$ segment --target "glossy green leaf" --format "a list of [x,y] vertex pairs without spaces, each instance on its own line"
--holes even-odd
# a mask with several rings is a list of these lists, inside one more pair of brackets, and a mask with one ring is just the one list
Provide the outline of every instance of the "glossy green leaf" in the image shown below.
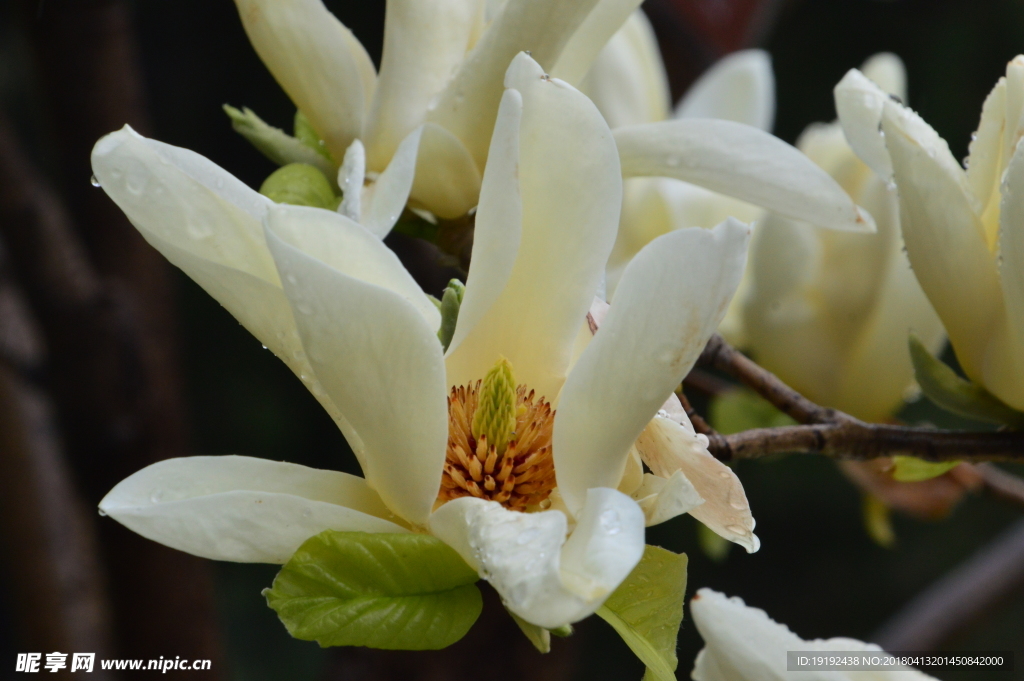
[[647,667],[645,678],[654,681],[675,681],[675,670],[678,664],[676,653],[678,632],[682,620],[686,581],[687,557],[658,547],[648,545],[640,562],[627,578],[596,613],[615,629],[634,653]]
[[977,420],[1008,425],[1018,428],[1024,428],[1024,413],[1012,409],[982,387],[957,375],[950,367],[932,355],[916,336],[911,335],[909,339],[909,347],[917,381],[925,395],[938,406],[951,412]]
[[745,389],[736,389],[722,393],[712,400],[709,410],[709,416],[712,426],[721,433],[726,435],[756,428],[764,428],[796,425],[795,421],[752,391]]
[[435,537],[419,534],[394,534],[326,531],[306,541],[278,574],[271,588],[264,591],[269,606],[275,610],[291,635],[302,640],[315,640],[322,646],[364,646],[384,649],[423,650],[442,649],[464,637],[482,610],[482,597],[475,583],[479,577],[454,550]]
[[326,177],[314,166],[302,163],[292,163],[277,170],[266,179],[260,188],[259,192],[277,203],[316,207],[335,211],[342,198],[335,195]]
[[282,166],[292,163],[304,163],[314,166],[328,177],[334,176],[335,170],[332,163],[326,158],[300,140],[266,123],[247,107],[240,110],[225,104],[223,108],[231,120],[233,129],[249,141],[258,150],[275,163]]
[[331,155],[327,148],[325,143],[313,128],[308,119],[301,111],[296,111],[293,128],[295,137],[303,144],[328,161],[332,161]]
[[916,482],[923,481],[940,476],[959,465],[959,461],[930,462],[914,457],[897,455],[893,457],[894,467],[892,471],[892,478],[898,482]]

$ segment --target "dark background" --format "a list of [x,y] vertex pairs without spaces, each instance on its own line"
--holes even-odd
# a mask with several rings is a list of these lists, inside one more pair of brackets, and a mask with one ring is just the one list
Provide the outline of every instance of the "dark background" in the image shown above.
[[[898,543],[892,550],[876,546],[862,529],[860,495],[827,459],[795,456],[739,465],[756,519],[763,549],[751,557],[736,549],[721,563],[712,562],[697,548],[695,524],[687,515],[650,530],[649,541],[690,555],[688,594],[705,585],[744,598],[805,638],[847,636],[866,640],[918,592],[981,549],[1021,515],[1018,509],[984,496],[969,496],[947,519],[932,523],[896,517]],[[647,5],[665,45],[676,93],[717,54],[744,44],[757,44],[772,53],[777,81],[777,134],[791,143],[808,123],[834,119],[831,89],[847,70],[882,49],[898,53],[908,65],[910,104],[948,140],[955,155],[962,158],[985,96],[1003,72],[1007,61],[1024,48],[1024,3],[1013,0],[827,0],[764,4],[748,17],[749,3],[706,0],[703,4],[663,1]],[[588,619],[546,659],[523,646],[514,628],[489,624],[447,652],[418,654],[320,650],[315,644],[290,639],[259,593],[274,578],[275,566],[213,564],[216,612],[213,624],[225,652],[217,676],[232,679],[507,678],[511,666],[521,678],[640,679],[642,667],[610,628],[597,618]],[[249,106],[270,123],[287,128],[295,110],[248,45],[233,4],[227,0],[139,0],[130,6],[138,43],[150,136],[200,152],[256,188],[275,167],[232,131],[220,105]],[[359,472],[340,434],[297,379],[197,286],[175,271],[173,283],[179,311],[174,327],[184,368],[189,453],[236,453]],[[31,39],[32,24],[50,10],[42,5],[37,14],[0,1],[0,101],[32,159],[57,186],[89,183],[87,173],[69,177],[62,159],[58,126],[74,125],[74,110],[56,118],[49,109]],[[1017,672],[939,671],[941,679],[1024,679],[1024,600],[1019,590],[1003,593],[998,603],[942,644],[946,650],[1016,650]],[[328,5],[379,61],[384,3],[327,1]],[[0,598],[0,648],[8,659],[21,650],[19,625],[10,593]],[[680,637],[679,678],[688,678],[694,656],[702,644],[691,622],[684,621]],[[909,417],[941,423],[943,416],[921,403]],[[16,547],[6,546],[2,555],[7,564],[20,560]],[[487,612],[497,616],[501,608],[491,597]],[[154,610],[143,614],[156,623],[164,614]]]

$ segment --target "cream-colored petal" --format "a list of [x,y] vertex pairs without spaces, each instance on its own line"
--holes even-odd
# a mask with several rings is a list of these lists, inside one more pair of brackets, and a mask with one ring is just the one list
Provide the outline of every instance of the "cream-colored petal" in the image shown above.
[[577,30],[598,0],[519,0],[506,3],[463,62],[459,70],[437,98],[427,116],[427,121],[436,123],[452,132],[462,141],[480,168],[484,168],[490,139],[503,90],[502,78],[515,56],[525,50],[546,69],[553,66],[573,33]]
[[885,180],[889,180],[893,174],[892,165],[880,127],[884,106],[889,97],[880,87],[856,69],[851,69],[834,88],[834,99],[838,117],[850,147],[872,170]]
[[451,546],[499,592],[506,607],[527,622],[550,629],[581,620],[596,611],[639,562],[644,550],[644,514],[629,497],[611,489],[592,489],[570,537],[566,539],[568,523],[565,513],[553,510],[527,514],[509,510],[497,503],[470,497],[463,497],[446,503],[430,517],[430,530]]
[[678,118],[717,118],[746,124],[769,132],[773,126],[775,111],[775,84],[770,55],[763,50],[751,49],[732,53],[720,59],[691,86],[675,109],[674,116]]
[[440,327],[440,314],[436,306],[422,290],[391,250],[365,228],[334,212],[317,208],[280,204],[272,207],[268,213],[267,224],[278,237],[303,253],[350,277],[384,288],[399,295],[417,309],[433,330]]
[[905,66],[899,56],[893,53],[883,52],[873,55],[864,62],[860,69],[861,73],[876,84],[885,92],[899,98],[902,102],[907,103],[907,79]]
[[860,209],[831,177],[793,147],[758,129],[731,121],[704,119],[679,119],[671,121],[624,127],[613,131],[620,155],[624,177],[651,176],[672,177],[770,209],[788,217],[824,227],[848,231],[873,231],[874,225],[869,215]]
[[813,681],[850,681],[855,678],[876,681],[936,681],[919,671],[903,667],[873,672],[813,671],[788,672],[786,651],[833,651],[882,652],[878,646],[847,638],[803,640],[784,625],[775,622],[762,610],[747,606],[740,598],[729,598],[705,587],[691,599],[690,610],[695,625],[706,645],[698,654],[692,674],[693,681],[786,681],[797,678]]
[[364,451],[361,463],[368,482],[394,512],[414,524],[425,524],[439,490],[447,436],[446,382],[441,348],[432,327],[414,305],[394,292],[343,273],[307,255],[278,236],[268,226],[266,234],[307,355],[321,383],[361,441]]
[[668,82],[653,29],[642,11],[636,10],[600,52],[580,86],[581,91],[588,95],[602,113],[611,128],[663,120],[668,117],[670,98]]
[[948,146],[923,120],[911,111],[893,102],[886,102],[882,122],[899,192],[901,227],[909,258],[917,278],[949,333],[959,361],[968,375],[980,381],[986,346],[1001,312],[1002,294],[997,275],[995,258],[988,250],[983,229],[975,212],[965,173],[950,153]]
[[336,159],[341,159],[352,140],[361,135],[372,82],[373,65],[365,51],[349,30],[330,13],[320,0],[235,0],[245,31],[258,55],[298,108],[304,113]]
[[465,56],[473,28],[480,11],[481,0],[392,0],[386,4],[383,48],[380,72],[363,139],[367,149],[367,164],[370,171],[381,172],[387,167],[403,139],[424,122],[430,101],[442,90]]
[[[481,378],[502,355],[512,362],[517,379],[550,400],[554,399],[567,372],[574,340],[600,282],[616,232],[621,199],[621,182],[615,147],[609,129],[593,104],[571,86],[546,76],[530,57],[521,53],[509,68],[508,85],[522,95],[522,116],[518,137],[518,179],[522,216],[518,250],[514,251],[515,198],[509,195],[491,204],[510,212],[495,214],[483,200],[477,215],[472,268],[462,309],[474,310],[464,319],[462,311],[447,361],[449,382],[456,386]],[[515,192],[515,184],[504,179],[516,168],[514,155],[496,159],[495,192]],[[509,135],[496,136],[504,154],[515,151]],[[484,192],[488,190],[490,165],[485,173]],[[503,288],[499,289],[504,272],[509,272]],[[481,313],[489,300],[495,301]]]
[[741,482],[731,469],[713,457],[707,450],[707,438],[688,429],[676,418],[660,415],[651,420],[636,442],[643,459],[656,476],[668,479],[680,470],[705,502],[689,511],[691,515],[723,538],[741,545],[751,554],[759,549],[760,541],[753,533],[755,523]]
[[334,471],[312,469],[293,464],[239,456],[198,456],[165,460],[146,467],[117,484],[100,502],[99,509],[138,534],[170,547],[205,558],[241,562],[285,563],[303,541],[325,530],[373,532],[407,532],[362,478]]
[[126,125],[122,130],[107,135],[97,142],[92,153],[92,166],[97,181],[145,237],[169,243],[200,258],[243,271],[272,284],[277,284],[277,277],[262,236],[261,220],[271,202],[213,163],[196,153],[142,137]]
[[[577,86],[587,74],[598,54],[620,30],[624,28],[627,20],[642,14],[637,10],[642,0],[600,0],[581,25],[573,34],[556,63],[551,69],[551,75]],[[639,17],[649,30],[649,23],[643,15]],[[657,50],[656,40],[652,46]],[[660,55],[656,58],[660,66]]]
[[346,150],[342,163],[338,170],[337,183],[343,193],[343,198],[338,208],[338,212],[348,218],[358,223],[362,221],[362,199],[366,173],[365,147],[359,139],[355,139]]
[[744,270],[749,227],[731,219],[712,230],[693,228],[678,230],[654,240],[638,254],[626,269],[606,319],[570,374],[562,390],[555,419],[552,446],[559,489],[570,510],[576,512],[582,507],[587,489],[617,485],[630,447],[690,369],[723,317]]
[[408,134],[398,147],[383,173],[368,187],[363,190],[361,218],[360,224],[381,240],[389,233],[404,209],[408,201],[417,167],[417,157],[423,132],[422,128],[417,128]]
[[463,216],[478,203],[481,183],[481,174],[472,157],[461,141],[450,132],[433,123],[426,123],[423,128],[413,185],[410,194],[410,201],[442,218],[451,219]]
[[986,373],[986,386],[1007,403],[1020,410],[1024,410],[1024,145],[1018,144],[1016,151],[1008,166],[1003,184],[1001,205],[998,261],[1000,280],[1004,297],[1007,323],[1005,358],[997,363],[990,358]]
[[680,469],[667,478],[649,474],[643,474],[643,483],[631,495],[644,512],[647,526],[659,524],[684,513],[690,513],[705,501]]
[[967,178],[973,194],[978,203],[977,208],[979,215],[983,214],[997,190],[997,181],[1001,168],[1003,130],[1006,124],[1006,79],[1002,77],[987,97],[983,105],[979,126],[970,143],[967,161]]

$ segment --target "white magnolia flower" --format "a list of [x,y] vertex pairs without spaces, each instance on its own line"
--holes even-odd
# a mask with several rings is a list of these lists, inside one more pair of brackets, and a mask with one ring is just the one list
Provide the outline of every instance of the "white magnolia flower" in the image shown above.
[[[621,195],[619,156],[610,131],[592,102],[568,85],[544,74],[538,63],[521,53],[509,67],[480,194],[471,270],[452,342],[445,354],[436,338],[440,313],[391,252],[363,226],[331,210],[274,204],[196,153],[147,140],[126,129],[101,139],[92,153],[95,176],[150,243],[207,290],[298,374],[341,427],[366,478],[243,457],[192,457],[156,463],[118,484],[101,503],[101,510],[138,533],[172,547],[212,559],[284,563],[304,540],[326,529],[378,532],[431,532],[452,546],[499,591],[511,611],[528,621],[550,629],[592,614],[638,563],[644,548],[644,526],[691,510],[726,537],[757,550],[752,518],[739,482],[728,468],[711,457],[671,396],[720,320],[743,271],[749,228],[731,219],[712,230],[683,230],[661,237],[642,251],[623,275],[614,306],[587,315],[614,240]],[[477,429],[476,414],[507,413],[476,404],[510,365],[520,388],[506,405],[516,422],[507,441]],[[654,471],[644,475],[640,458]]]
[[787,671],[787,651],[816,651],[881,652],[881,647],[849,638],[803,640],[784,625],[775,622],[762,610],[746,606],[740,598],[729,598],[718,592],[705,588],[699,590],[691,601],[691,612],[694,623],[705,642],[705,647],[698,653],[691,678],[695,681],[916,681],[935,680],[922,672],[905,667],[882,671]]
[[914,273],[945,326],[965,374],[1011,407],[1024,410],[1024,181],[1024,153],[1019,143],[1024,130],[1024,55],[1009,62],[1005,78],[1001,78],[984,103],[979,127],[970,145],[966,172],[952,155],[946,142],[914,112],[888,96],[861,74],[852,70],[836,88],[837,106],[846,135],[857,154],[882,177],[892,178],[898,187],[902,232]]
[[[805,130],[796,146],[837,180],[855,201],[873,214],[878,230],[877,234],[852,234],[820,229],[772,213],[760,224],[752,241],[747,290],[742,304],[746,345],[763,365],[813,401],[843,410],[869,422],[888,419],[902,404],[908,388],[913,385],[913,369],[907,347],[908,334],[913,331],[932,351],[938,351],[945,339],[942,325],[916,280],[902,248],[896,190],[859,160],[848,145],[839,123],[815,124]],[[905,99],[905,72],[901,61],[893,54],[879,54],[865,62],[862,73],[886,91]]]
[[[581,87],[592,98],[613,129],[655,123],[659,129],[692,131],[692,140],[706,139],[714,143],[734,145],[744,153],[737,155],[737,163],[764,176],[775,174],[795,187],[804,183],[808,190],[836,189],[805,156],[769,134],[774,118],[774,81],[769,54],[761,50],[744,50],[722,58],[697,80],[672,112],[668,82],[653,31],[643,12],[637,11],[603,48]],[[735,183],[708,184],[696,173],[683,172],[631,179],[625,183],[620,230],[608,266],[608,292],[612,295],[627,264],[651,240],[676,229],[696,226],[710,228],[731,216],[748,223],[760,219],[765,206],[796,219],[848,231],[871,231],[870,219],[839,222],[803,211],[798,203],[782,205],[771,192],[755,195]],[[732,343],[744,344],[740,302],[748,285],[746,276],[720,330]],[[701,163],[697,156],[675,158],[677,169]]]

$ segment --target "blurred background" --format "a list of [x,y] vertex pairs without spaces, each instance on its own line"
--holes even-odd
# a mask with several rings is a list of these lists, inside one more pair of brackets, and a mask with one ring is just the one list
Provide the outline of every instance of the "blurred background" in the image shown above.
[[[121,478],[158,459],[188,454],[245,454],[358,473],[354,459],[333,423],[293,375],[209,297],[148,247],[104,194],[90,185],[89,150],[98,137],[128,123],[146,135],[200,152],[256,188],[275,167],[232,130],[220,105],[249,106],[271,124],[288,128],[295,110],[250,48],[231,0],[3,0],[0,4],[0,656],[0,678],[12,677],[16,652],[98,652],[98,657],[211,658],[212,672],[180,672],[190,678],[309,681],[324,679],[640,679],[644,669],[605,622],[591,617],[544,659],[518,633],[489,588],[484,616],[467,638],[446,651],[419,653],[333,649],[290,639],[259,593],[272,582],[276,567],[206,562],[155,545],[96,515],[96,502]],[[712,560],[700,549],[695,522],[687,515],[650,530],[649,541],[690,555],[689,592],[705,586],[740,596],[806,638],[846,636],[912,649],[1017,651],[1017,671],[943,671],[942,679],[1024,679],[1024,534],[1021,509],[987,494],[968,494],[946,517],[932,522],[894,515],[896,543],[884,549],[865,532],[860,493],[824,457],[796,456],[742,463],[737,469],[750,499],[763,549],[750,557],[737,550]],[[911,104],[963,157],[986,95],[1014,55],[1024,50],[1024,3],[1019,0],[649,0],[644,6],[659,35],[675,97],[719,56],[743,47],[763,46],[773,57],[777,86],[776,134],[792,143],[808,123],[835,119],[831,89],[846,71],[877,51],[893,51],[905,59]],[[385,2],[325,2],[378,60]],[[387,240],[436,296],[447,279],[424,244],[396,234]],[[687,678],[702,640],[686,618],[679,638],[679,678]],[[903,420],[964,428],[922,400],[905,409]],[[933,608],[931,616],[906,619],[923,597]]]

